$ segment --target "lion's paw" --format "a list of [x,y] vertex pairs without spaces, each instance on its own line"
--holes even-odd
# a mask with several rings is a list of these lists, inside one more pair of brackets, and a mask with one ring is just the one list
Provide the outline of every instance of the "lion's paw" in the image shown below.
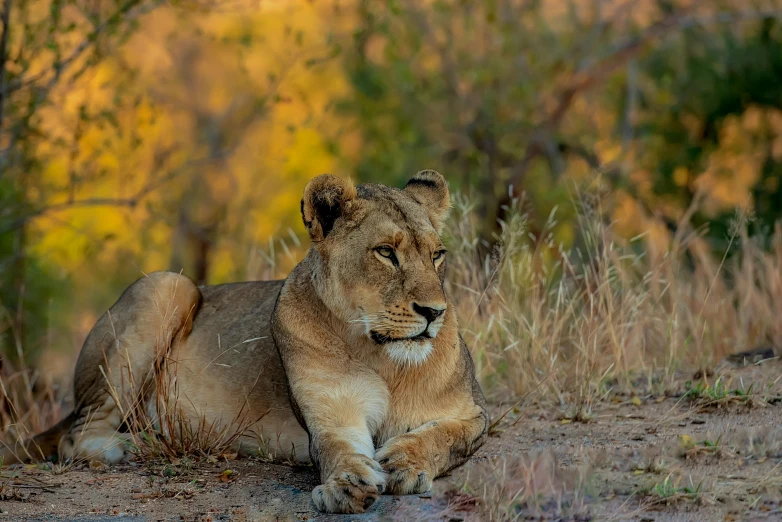
[[129,450],[129,436],[114,433],[104,434],[87,433],[73,440],[73,437],[63,437],[59,446],[59,453],[65,460],[80,459],[102,462],[106,464],[115,464],[129,460],[132,456]]
[[416,455],[414,449],[415,441],[400,438],[393,439],[378,451],[375,457],[388,475],[386,482],[386,488],[389,493],[401,495],[423,493],[431,489],[434,474],[428,467],[425,459]]
[[319,511],[333,513],[362,513],[371,507],[384,490],[386,478],[381,467],[373,460],[362,455],[355,455],[345,461],[340,467],[338,471],[323,484],[316,487],[313,491],[312,495],[315,506]]

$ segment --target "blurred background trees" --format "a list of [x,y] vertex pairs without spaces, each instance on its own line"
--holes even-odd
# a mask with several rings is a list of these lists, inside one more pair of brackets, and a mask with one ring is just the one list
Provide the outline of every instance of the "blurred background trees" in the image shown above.
[[74,353],[96,318],[135,278],[155,269],[181,270],[201,283],[284,275],[296,261],[302,232],[298,212],[301,189],[310,177],[328,171],[366,181],[399,184],[420,168],[436,168],[473,201],[488,250],[509,205],[524,193],[532,232],[539,231],[557,208],[556,241],[568,245],[578,240],[572,195],[581,186],[599,189],[604,215],[629,237],[645,232],[663,245],[689,207],[715,250],[723,249],[735,209],[752,211],[758,231],[769,230],[782,212],[780,181],[782,152],[782,5],[779,1],[601,0],[428,0],[254,1],[244,0],[3,0],[0,83],[0,340],[3,352],[33,359],[43,351]]

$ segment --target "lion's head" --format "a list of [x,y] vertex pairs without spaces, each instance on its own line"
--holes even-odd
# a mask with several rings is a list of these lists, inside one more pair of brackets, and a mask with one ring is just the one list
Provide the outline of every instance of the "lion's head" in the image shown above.
[[348,180],[329,175],[322,175],[312,180],[305,189],[302,204],[302,217],[312,239],[311,255],[315,264],[313,281],[321,299],[335,315],[361,331],[377,346],[382,347],[392,359],[402,363],[416,364],[424,361],[432,350],[432,342],[446,319],[447,303],[443,288],[446,260],[445,250],[439,235],[442,222],[450,206],[450,198],[445,178],[434,170],[424,170],[412,177],[403,190],[372,184],[355,186]]

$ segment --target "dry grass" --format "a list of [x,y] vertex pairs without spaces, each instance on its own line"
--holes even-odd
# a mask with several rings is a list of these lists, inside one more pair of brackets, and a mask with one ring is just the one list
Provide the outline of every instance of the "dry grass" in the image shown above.
[[28,367],[20,356],[21,364],[16,368],[7,360],[0,360],[0,449],[6,445],[12,447],[43,431],[57,422],[67,413],[62,406],[66,399],[63,389],[53,386],[52,383],[42,377],[37,370]]
[[525,454],[469,465],[467,477],[462,492],[479,500],[475,520],[500,521],[526,519],[591,520],[586,501],[591,473],[587,466],[571,469],[564,469],[553,452]]
[[564,467],[554,452],[547,451],[493,458],[489,460],[471,462],[465,465],[466,476],[455,488],[446,490],[430,509],[421,510],[417,506],[402,502],[393,512],[392,520],[421,522],[428,521],[459,520],[470,522],[524,520],[566,520],[575,522],[593,520],[587,500],[594,475],[588,465],[568,469]]
[[607,395],[611,383],[628,385],[640,377],[660,386],[674,385],[673,375],[680,369],[709,368],[731,353],[782,341],[782,324],[777,319],[782,313],[782,227],[778,226],[771,238],[749,238],[746,217],[738,214],[730,239],[732,256],[715,257],[699,233],[684,218],[664,250],[645,236],[628,241],[616,235],[611,225],[603,220],[599,200],[579,200],[579,236],[574,247],[567,251],[554,242],[555,213],[539,235],[530,234],[522,202],[515,202],[515,211],[503,226],[499,244],[489,256],[481,257],[481,247],[470,202],[457,197],[454,215],[446,234],[449,247],[449,293],[459,308],[462,332],[474,355],[486,391],[495,401],[511,402],[537,390],[537,396],[561,403],[564,416],[576,420],[588,420],[592,404]]

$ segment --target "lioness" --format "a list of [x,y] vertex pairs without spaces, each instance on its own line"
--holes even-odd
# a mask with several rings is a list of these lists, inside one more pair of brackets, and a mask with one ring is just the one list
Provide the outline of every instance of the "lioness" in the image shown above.
[[[408,494],[429,491],[434,478],[463,463],[484,441],[489,423],[484,398],[475,377],[472,359],[458,331],[456,315],[443,290],[447,255],[438,233],[451,203],[445,179],[438,173],[428,169],[413,176],[403,190],[375,184],[358,185],[331,175],[321,175],[307,184],[301,204],[302,217],[312,241],[307,255],[284,281],[239,283],[198,287],[183,274],[155,272],[133,283],[90,332],[79,356],[74,377],[75,409],[67,418],[17,451],[5,450],[5,463],[14,460],[11,453],[44,456],[58,452],[64,458],[88,457],[114,463],[126,458],[127,416],[135,400],[157,415],[153,375],[163,365],[176,365],[176,381],[172,391],[190,424],[237,422],[240,417],[252,422],[237,443],[243,449],[257,448],[259,434],[299,460],[312,462],[320,472],[321,484],[311,493],[316,507],[323,512],[362,513],[383,493]],[[133,381],[135,398],[125,393]]]

